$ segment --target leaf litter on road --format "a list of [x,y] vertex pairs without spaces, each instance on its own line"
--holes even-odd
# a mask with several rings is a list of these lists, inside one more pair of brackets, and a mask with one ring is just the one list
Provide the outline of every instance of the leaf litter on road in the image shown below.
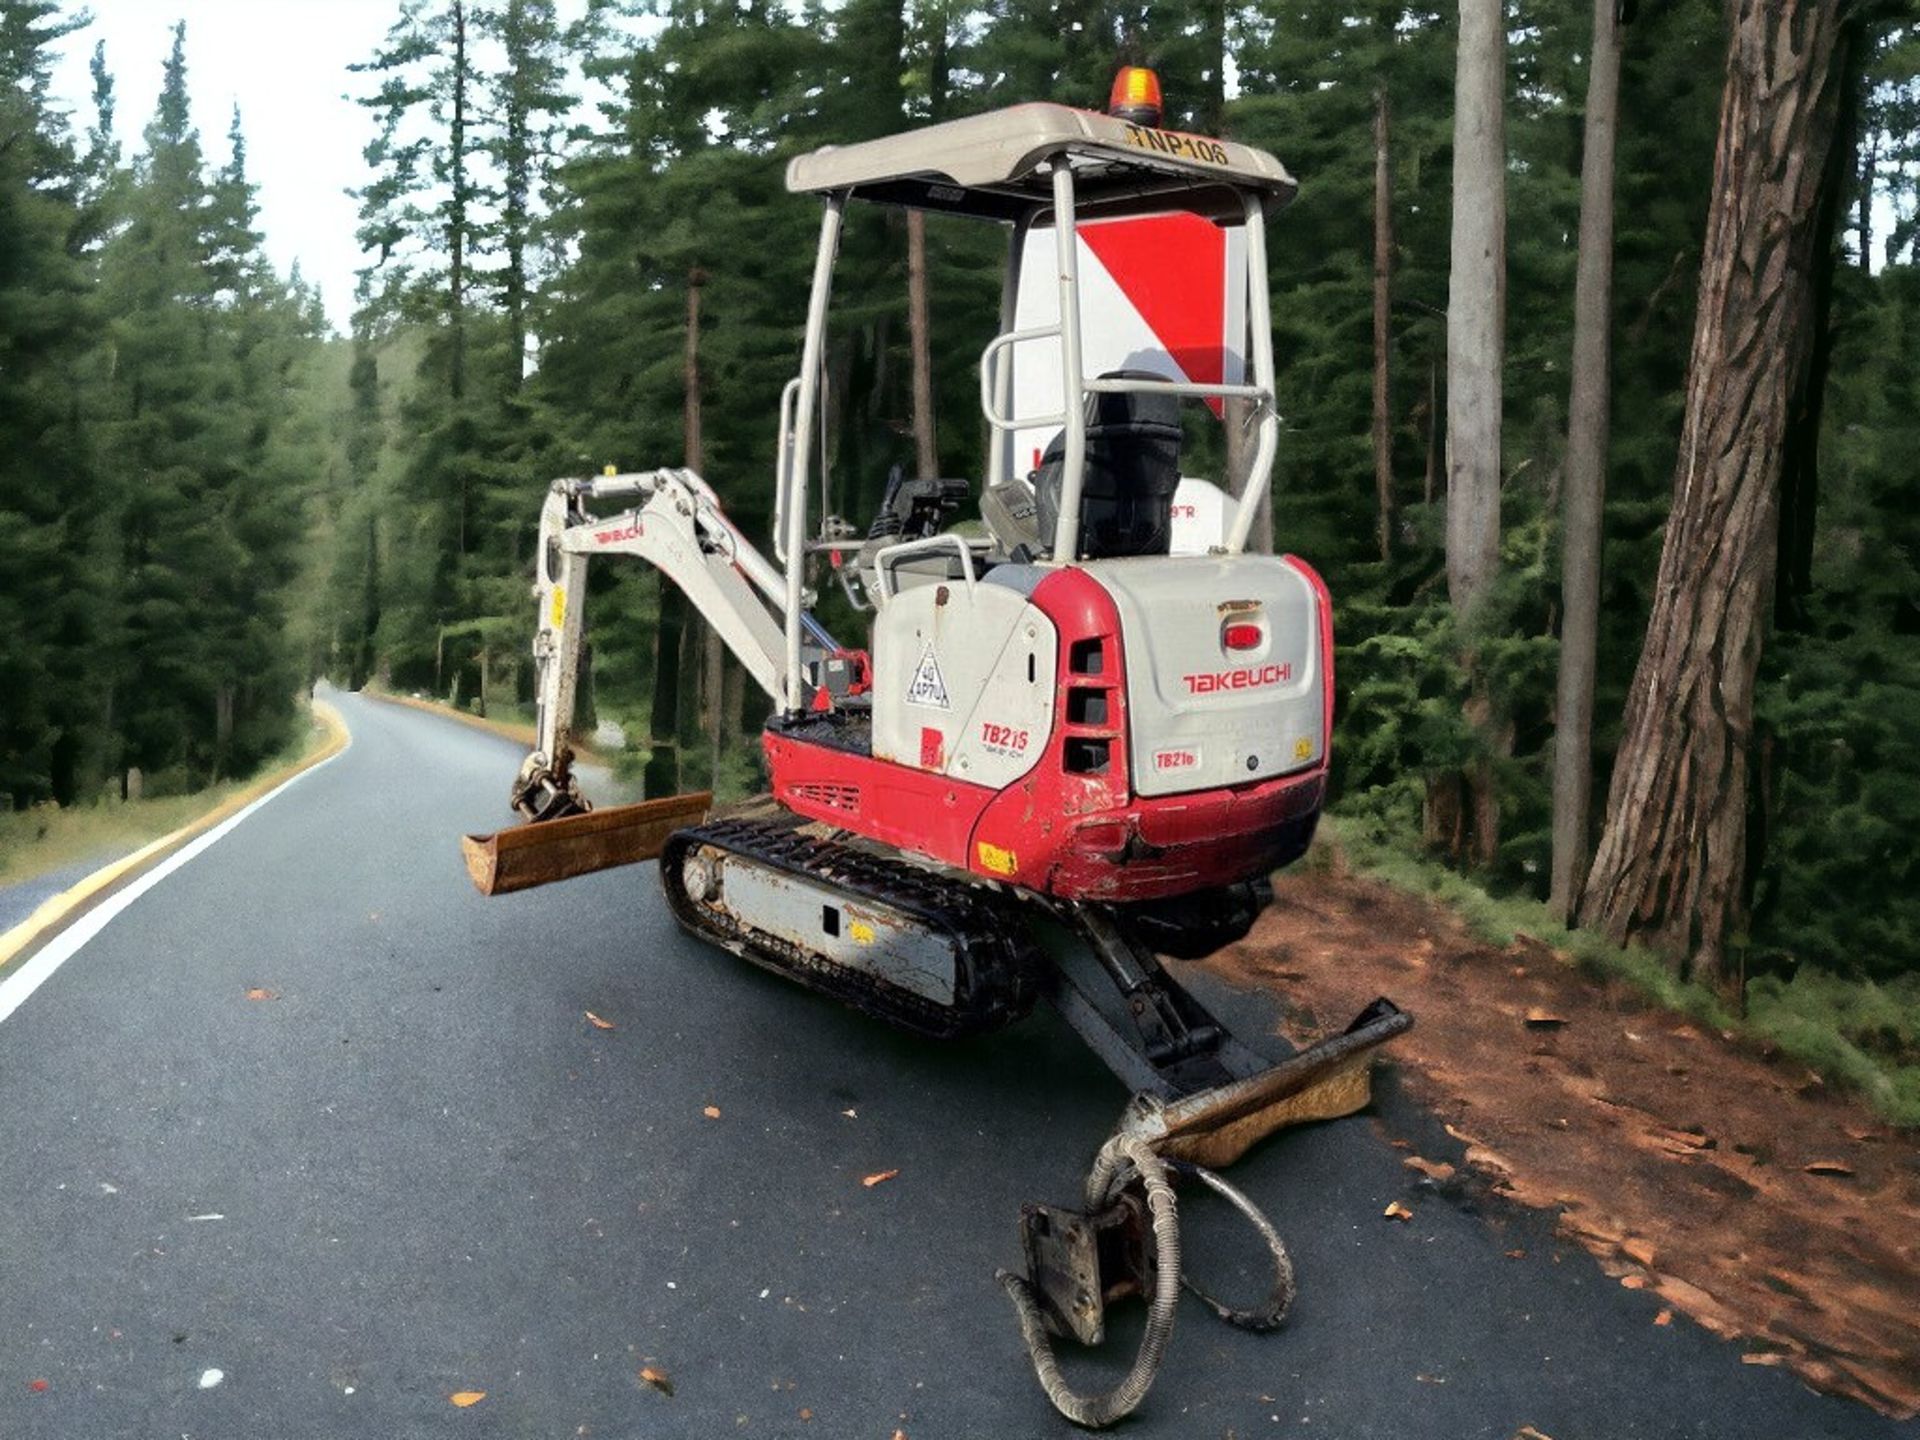
[[278,992],[265,987],[250,987],[245,993],[247,1001],[271,1001],[279,998]]
[[896,1177],[900,1173],[898,1169],[894,1168],[863,1176],[862,1185],[868,1188],[872,1188]]
[[674,1395],[674,1384],[666,1372],[653,1366],[645,1366],[639,1372],[639,1378],[648,1385],[670,1398]]
[[462,1390],[449,1395],[449,1402],[455,1407],[464,1409],[472,1407],[486,1398],[487,1392],[480,1390]]
[[612,1022],[601,1017],[594,1012],[589,1010],[584,1012],[586,1018],[595,1028],[605,1031],[615,1030],[617,1026]]

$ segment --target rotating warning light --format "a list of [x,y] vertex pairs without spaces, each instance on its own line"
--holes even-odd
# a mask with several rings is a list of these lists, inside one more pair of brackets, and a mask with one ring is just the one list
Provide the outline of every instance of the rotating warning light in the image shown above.
[[1162,92],[1157,74],[1148,67],[1124,66],[1117,74],[1110,94],[1108,114],[1135,124],[1158,127],[1162,118]]

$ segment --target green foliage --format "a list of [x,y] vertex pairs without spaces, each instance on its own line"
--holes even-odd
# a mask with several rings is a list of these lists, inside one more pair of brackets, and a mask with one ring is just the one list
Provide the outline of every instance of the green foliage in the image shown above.
[[0,9],[0,626],[0,789],[17,806],[51,798],[67,805],[119,786],[119,773],[138,766],[155,792],[196,788],[253,769],[287,743],[301,674],[286,637],[287,600],[302,559],[306,489],[328,443],[312,402],[323,326],[316,297],[296,279],[278,278],[262,256],[240,118],[234,115],[226,165],[210,174],[189,111],[185,33],[177,28],[156,111],[130,168],[110,135],[114,87],[100,48],[93,55],[95,117],[78,152],[63,117],[46,108],[47,45],[84,22],[37,0],[11,0]]

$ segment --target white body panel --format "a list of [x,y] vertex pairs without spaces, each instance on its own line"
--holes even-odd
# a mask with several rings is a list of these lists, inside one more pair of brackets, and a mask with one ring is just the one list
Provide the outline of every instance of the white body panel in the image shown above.
[[[1246,554],[1172,559],[1148,557],[1090,562],[1083,567],[1113,596],[1121,622],[1126,671],[1131,770],[1135,792],[1147,796],[1181,793],[1267,779],[1311,766],[1324,754],[1325,679],[1318,595],[1305,576],[1281,558]],[[1255,648],[1228,651],[1223,638],[1229,622],[1257,625],[1262,637]]]
[[1030,771],[1045,747],[1053,718],[1057,630],[1018,590],[996,583],[967,584],[956,582],[918,586],[898,593],[876,613],[873,636],[873,755],[878,758],[994,788],[1004,788]]
[[1220,487],[1209,481],[1190,477],[1182,477],[1173,496],[1170,513],[1170,534],[1169,553],[1176,555],[1200,555],[1225,546],[1234,508],[1232,501]]

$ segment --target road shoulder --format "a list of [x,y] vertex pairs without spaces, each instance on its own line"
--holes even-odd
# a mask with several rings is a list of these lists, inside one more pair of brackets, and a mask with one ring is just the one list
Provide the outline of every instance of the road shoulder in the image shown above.
[[0,976],[7,974],[16,962],[36,951],[108,899],[201,836],[300,775],[343,751],[351,739],[346,724],[336,708],[317,698],[311,702],[312,713],[326,730],[326,738],[308,754],[255,779],[198,817],[128,855],[103,866],[41,903],[23,920],[0,935]]

